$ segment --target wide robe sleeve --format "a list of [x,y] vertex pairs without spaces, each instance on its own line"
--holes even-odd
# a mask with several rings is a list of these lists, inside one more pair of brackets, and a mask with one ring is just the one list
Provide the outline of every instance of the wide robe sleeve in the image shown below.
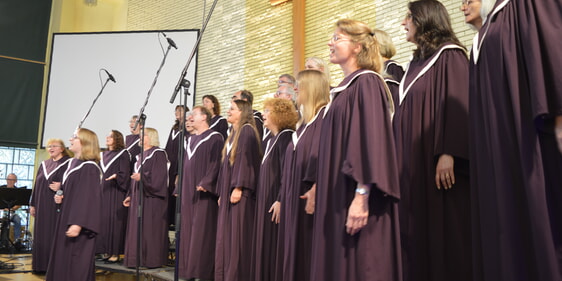
[[512,19],[513,25],[517,28],[522,46],[520,48],[523,62],[511,62],[515,63],[524,63],[527,69],[523,74],[527,76],[526,80],[530,83],[531,100],[534,117],[540,117],[551,118],[562,114],[562,67],[562,52],[560,48],[562,44],[562,37],[555,34],[560,34],[562,23],[562,8],[559,0],[545,0],[541,1],[525,0],[511,0],[513,6],[505,8],[515,9],[513,13],[519,15]]
[[359,85],[348,90],[358,92],[352,93],[354,97],[349,104],[350,117],[347,135],[348,140],[342,172],[351,177],[357,182],[365,184],[372,184],[381,191],[396,198],[400,197],[396,154],[391,123],[391,115],[389,111],[387,99],[388,94],[382,77],[372,74],[359,75],[355,83]]
[[320,144],[320,136],[322,125],[322,116],[324,115],[325,107],[323,107],[317,114],[316,118],[310,122],[314,122],[310,126],[311,131],[307,133],[311,134],[311,139],[310,152],[306,166],[306,169],[302,179],[304,182],[315,183],[317,176],[318,160],[318,156]]
[[116,164],[118,165],[118,171],[116,174],[117,178],[115,180],[117,181],[117,185],[118,189],[124,192],[128,191],[130,186],[131,166],[130,155],[129,153],[126,149],[119,157]]
[[235,160],[232,169],[230,188],[240,187],[254,191],[257,184],[257,179],[260,167],[261,159],[259,144],[254,131],[251,125],[246,124],[242,126],[237,147]]
[[442,154],[447,154],[464,159],[468,160],[468,129],[469,125],[468,112],[468,93],[469,87],[468,83],[469,71],[468,64],[469,62],[465,52],[459,49],[448,49],[443,51],[433,68],[438,70],[435,74],[438,78],[432,89],[427,90],[434,92],[434,118],[435,122],[434,151],[436,157]]
[[[46,177],[43,172],[43,167],[45,164],[45,159],[40,165],[37,172],[35,179],[35,184],[32,190],[32,192],[29,204],[30,206],[35,207],[37,204],[37,199],[36,199],[39,192],[39,188],[43,188],[45,187],[40,185],[46,182]],[[54,196],[54,191],[53,194]]]
[[207,171],[203,178],[200,181],[198,185],[203,187],[206,190],[218,196],[217,183],[217,179],[218,175],[221,165],[222,154],[222,150],[224,146],[224,141],[222,135],[213,135],[209,141],[211,146],[207,161]]
[[168,159],[166,153],[161,149],[157,149],[152,155],[145,163],[143,169],[143,186],[145,195],[150,196],[154,196],[162,198],[166,198],[167,194],[168,176]]

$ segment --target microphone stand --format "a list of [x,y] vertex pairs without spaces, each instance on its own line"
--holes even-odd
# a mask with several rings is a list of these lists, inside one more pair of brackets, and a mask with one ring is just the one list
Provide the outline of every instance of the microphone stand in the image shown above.
[[[163,65],[164,65],[169,52],[172,46],[171,44],[168,44],[168,46],[161,63],[158,69],[157,70],[156,75],[150,88],[147,94],[146,100],[141,108],[139,113],[138,116],[142,116],[144,113],[145,107],[147,106],[148,102],[156,83]],[[134,127],[134,131],[138,127],[140,117],[135,123]]]
[[196,52],[198,49],[203,35],[206,29],[208,23],[211,17],[216,5],[218,1],[219,0],[214,0],[214,1],[207,17],[203,25],[194,47],[183,70],[175,87],[174,91],[170,100],[170,103],[173,104],[175,100],[180,88],[187,73],[190,64],[194,57]]
[[[178,195],[176,203],[176,231],[175,235],[176,241],[176,246],[175,248],[176,256],[174,272],[174,281],[179,281],[179,271],[178,273],[180,259],[178,254],[180,251],[180,246],[181,242],[180,236],[181,232],[180,229],[181,225],[180,223],[181,217],[180,213],[181,209],[181,182],[183,171],[183,157],[179,159],[178,170],[178,187],[177,185]],[[170,100],[170,103],[174,103],[180,88],[186,79],[185,78],[186,75],[191,62],[192,61],[199,46],[203,35],[206,29],[208,23],[217,4],[218,0],[214,0],[207,17],[204,22],[194,47],[183,70],[175,87],[174,91]],[[184,92],[185,98],[184,102],[187,103],[187,96],[189,93],[186,88]],[[183,143],[180,146],[179,150],[180,155],[183,155]],[[182,142],[186,142],[183,136],[182,137]]]
[[137,221],[138,226],[137,233],[137,244],[136,267],[136,280],[139,281],[140,273],[139,271],[140,265],[142,246],[141,240],[142,236],[142,230],[143,222],[142,224],[143,212],[143,204],[144,190],[142,181],[143,179],[143,172],[144,150],[144,126],[146,118],[146,115],[144,115],[144,111],[159,76],[161,70],[165,62],[172,45],[168,43],[168,47],[165,53],[161,63],[157,70],[156,75],[146,97],[145,102],[140,110],[139,117],[135,123],[134,129],[135,131],[137,127],[142,121],[141,128],[140,137],[140,141],[141,151],[139,159],[140,163],[139,172],[140,173],[139,190],[138,208]]
[[[179,252],[181,240],[181,212],[182,190],[184,156],[185,152],[184,146],[186,143],[185,135],[186,129],[185,130],[187,112],[184,113],[183,120],[183,128],[181,129],[179,137],[180,137],[178,152],[178,182],[176,186],[177,194],[176,200],[175,217],[175,262],[174,277],[176,281],[178,277],[179,259]],[[183,87],[184,101],[183,107],[187,109],[187,97],[189,94],[188,87]],[[181,104],[181,97],[180,102]]]
[[138,200],[137,213],[137,235],[136,268],[136,280],[139,281],[140,273],[139,269],[140,267],[140,262],[142,255],[141,253],[142,249],[142,234],[143,220],[142,222],[143,214],[143,207],[144,187],[143,183],[144,149],[144,128],[146,117],[147,116],[143,114],[138,116],[137,122],[139,122],[141,126],[140,131],[140,143],[141,151],[139,155],[139,170],[140,178],[138,192],[139,196]]
[[100,91],[96,97],[93,101],[93,102],[89,109],[85,115],[80,122],[77,128],[78,129],[82,128],[82,125],[83,123],[90,113],[94,105],[97,101],[98,99],[101,95],[104,89],[108,83],[110,79],[109,77],[108,77],[102,87]]

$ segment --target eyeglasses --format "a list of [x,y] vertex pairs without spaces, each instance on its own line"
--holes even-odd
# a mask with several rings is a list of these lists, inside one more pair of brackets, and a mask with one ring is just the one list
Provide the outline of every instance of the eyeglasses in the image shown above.
[[330,38],[330,43],[333,44],[337,43],[335,42],[344,41],[350,41],[350,39],[348,38],[340,37],[339,35],[335,34]]
[[54,148],[61,147],[63,146],[57,145],[50,145],[46,147],[49,148]]
[[465,6],[469,6],[474,2],[476,1],[470,0],[463,0],[461,3],[461,7]]

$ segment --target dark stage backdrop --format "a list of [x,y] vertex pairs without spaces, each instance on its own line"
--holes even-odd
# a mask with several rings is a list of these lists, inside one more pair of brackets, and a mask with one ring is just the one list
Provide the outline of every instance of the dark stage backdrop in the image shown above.
[[[101,69],[106,69],[116,78],[116,83],[109,82],[82,127],[90,129],[97,133],[101,146],[105,147],[105,136],[113,129],[117,129],[125,135],[129,134],[128,122],[131,116],[139,113],[167,48],[169,44],[159,31],[141,31],[137,32],[83,33],[54,34],[42,141],[43,148],[49,138],[61,138],[66,141],[72,134],[100,91],[108,76]],[[170,97],[197,39],[198,30],[175,30],[163,32],[175,41],[178,49],[171,48],[145,110],[147,116],[146,127],[155,127],[159,133],[161,147],[165,145],[170,130],[175,120],[174,109],[179,102],[181,91],[173,105],[169,103]],[[195,57],[188,70],[186,78],[192,82],[189,88],[188,107],[193,106],[197,60]]]
[[45,59],[52,0],[0,0],[0,146],[9,146],[33,148],[37,147],[42,88],[45,65]]

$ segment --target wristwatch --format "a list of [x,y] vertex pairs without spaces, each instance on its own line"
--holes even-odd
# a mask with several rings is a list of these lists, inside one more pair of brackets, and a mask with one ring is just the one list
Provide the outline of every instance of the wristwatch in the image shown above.
[[361,195],[365,195],[369,194],[369,192],[366,188],[362,187],[357,187],[355,191],[357,193]]

